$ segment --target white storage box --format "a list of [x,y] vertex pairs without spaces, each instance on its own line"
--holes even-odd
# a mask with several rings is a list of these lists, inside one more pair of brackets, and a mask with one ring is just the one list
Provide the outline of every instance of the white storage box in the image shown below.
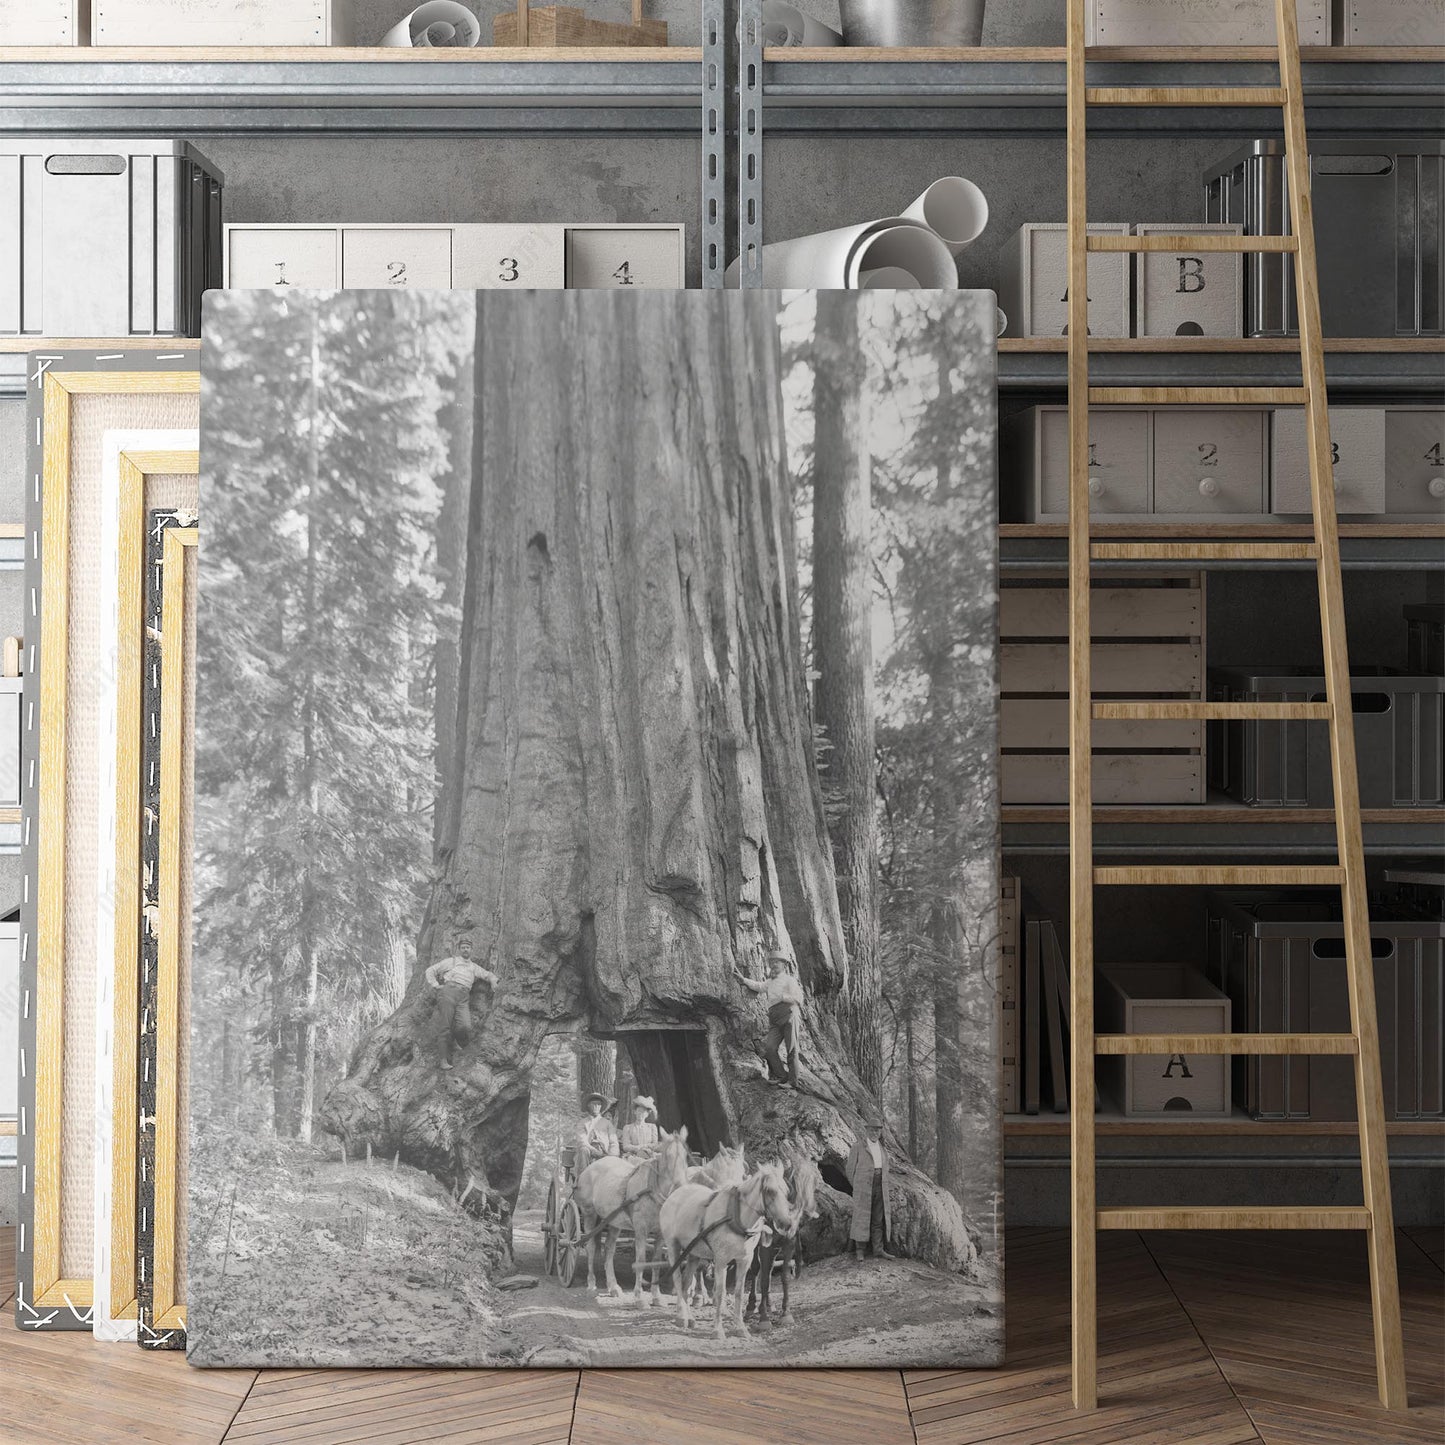
[[292,286],[332,290],[341,284],[341,229],[337,227],[300,225],[276,226],[227,225],[225,229],[225,283],[227,287],[284,289]]
[[73,46],[86,44],[88,24],[88,0],[0,0],[0,47],[15,46]]
[[221,282],[222,176],[210,161],[185,142],[130,139],[23,137],[0,139],[0,335],[50,337],[199,336],[201,293]]
[[[1238,252],[1188,251],[1184,252],[1140,252],[1135,256],[1137,336],[1204,336],[1234,338],[1243,336],[1243,254]],[[1243,227],[1237,224],[1153,223],[1134,226],[1137,235],[1242,235]]]
[[[1068,334],[1068,228],[1062,223],[1030,223],[1022,227],[1000,252],[998,303],[1008,317],[1012,336],[1058,336]],[[1094,252],[1087,257],[1089,334],[1097,336],[1122,337],[1130,336],[1130,256],[1126,253]],[[1090,223],[1089,234],[1129,235],[1128,224]]]
[[92,0],[91,44],[95,46],[283,46],[296,47],[346,45],[351,43],[350,0]]
[[[1331,406],[1329,411],[1336,510],[1343,515],[1373,515],[1385,511],[1385,411],[1381,408]],[[1312,514],[1305,415],[1303,409],[1278,409],[1271,418],[1271,512],[1283,515]]]
[[[1199,972],[1184,965],[1142,964],[1100,967],[1096,972],[1096,1015],[1098,1032],[1121,1034],[1213,1034],[1231,1031],[1231,1000]],[[1099,1070],[1102,1087],[1120,1104],[1126,1117],[1153,1117],[1182,1114],[1209,1119],[1228,1118],[1231,1112],[1230,1071],[1223,1055],[1108,1055],[1100,1057]]]
[[1420,407],[1392,407],[1387,409],[1385,420],[1385,459],[1386,513],[1431,516],[1445,512],[1445,409]]
[[567,227],[566,284],[569,289],[591,289],[627,286],[676,289],[684,286],[683,226],[592,224]]
[[20,755],[21,712],[23,696],[23,680],[17,676],[0,676],[0,807],[15,808],[20,806],[21,760]]
[[[1277,41],[1274,0],[1088,0],[1086,44],[1101,46],[1274,46]],[[1331,44],[1330,0],[1297,0],[1299,38],[1301,46],[1323,46]]]
[[1335,43],[1348,46],[1439,46],[1445,43],[1445,0],[1333,0],[1333,22]]
[[453,282],[460,289],[563,289],[565,285],[565,226],[551,224],[480,224],[456,226],[453,237]]

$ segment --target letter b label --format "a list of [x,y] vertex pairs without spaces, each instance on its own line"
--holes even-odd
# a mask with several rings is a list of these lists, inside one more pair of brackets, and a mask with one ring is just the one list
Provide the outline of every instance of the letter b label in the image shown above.
[[1190,256],[1178,256],[1178,282],[1175,294],[1195,294],[1205,289],[1204,267],[1202,258]]

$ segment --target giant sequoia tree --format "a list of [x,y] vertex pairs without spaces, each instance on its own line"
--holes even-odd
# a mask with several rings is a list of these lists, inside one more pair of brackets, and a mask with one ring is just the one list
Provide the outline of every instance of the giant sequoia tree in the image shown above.
[[[776,297],[749,293],[723,309],[706,293],[559,293],[478,298],[476,461],[467,537],[455,742],[441,787],[446,820],[423,944],[403,1004],[356,1048],[347,1079],[326,1098],[322,1122],[352,1145],[363,1143],[512,1202],[521,1182],[532,1066],[547,1033],[581,1025],[625,1042],[641,1088],[674,1099],[683,1085],[712,1099],[720,1135],[764,1153],[792,1135],[827,1165],[842,1162],[869,1096],[840,1038],[836,1015],[850,973],[816,766],[799,630],[795,540],[784,444]],[[762,953],[778,947],[796,956],[805,991],[802,1089],[774,1090],[758,1076],[761,1010],[731,975],[735,965],[760,975]],[[485,1021],[451,1073],[440,1072],[433,998],[419,974],[459,934],[470,934],[501,976]],[[896,1182],[894,1240],[907,1253],[956,1269],[974,1256],[958,1200],[919,1173],[890,1139]]]

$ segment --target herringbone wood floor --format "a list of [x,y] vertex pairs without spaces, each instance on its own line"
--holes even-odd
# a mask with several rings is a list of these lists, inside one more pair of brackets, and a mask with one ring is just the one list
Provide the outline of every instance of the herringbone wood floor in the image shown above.
[[[495,1442],[500,1445],[749,1445],[1152,1445],[1398,1445],[1445,1440],[1445,1279],[1441,1231],[1401,1230],[1397,1236],[1411,1400],[1409,1415],[1387,1416],[1375,1406],[1364,1251],[1358,1235],[1103,1235],[1100,1240],[1101,1410],[1085,1416],[1071,1410],[1068,1389],[1067,1235],[1061,1230],[1014,1229],[1008,1239],[1008,1363],[999,1370],[947,1372],[343,1371],[196,1371],[175,1354],[152,1354],[74,1334],[17,1334],[7,1305],[0,1327],[0,1440],[17,1444],[109,1442],[404,1445],[408,1442]],[[0,1300],[13,1293],[13,1230],[0,1231]]]

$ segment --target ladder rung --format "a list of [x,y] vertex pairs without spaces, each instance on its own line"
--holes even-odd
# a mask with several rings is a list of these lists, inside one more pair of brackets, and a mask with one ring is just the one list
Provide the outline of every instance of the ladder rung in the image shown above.
[[1319,554],[1318,543],[1301,541],[1259,542],[1247,541],[1187,542],[1140,541],[1136,542],[1094,542],[1090,548],[1093,560],[1137,560],[1158,561],[1207,560],[1215,561],[1318,560]]
[[1331,709],[1327,702],[1229,701],[1109,701],[1093,703],[1093,718],[1098,719],[1137,720],[1228,720],[1251,719],[1296,720],[1329,720]]
[[1095,1036],[1095,1052],[1100,1055],[1249,1055],[1272,1056],[1295,1055],[1353,1055],[1358,1053],[1358,1040],[1353,1034],[1299,1033],[1269,1034],[1218,1033],[1214,1034],[1103,1034]]
[[1220,1206],[1198,1206],[1179,1208],[1110,1208],[1097,1210],[1096,1227],[1101,1230],[1195,1229],[1282,1230],[1367,1230],[1370,1226],[1370,1210],[1359,1207],[1336,1207],[1328,1206],[1247,1208]]
[[1230,887],[1269,886],[1340,885],[1344,880],[1344,869],[1338,865],[1238,866],[1177,865],[1173,866],[1119,866],[1094,868],[1094,882],[1102,886],[1165,886],[1193,884]]
[[1304,405],[1310,398],[1306,387],[1171,387],[1167,386],[1145,387],[1104,386],[1088,388],[1089,405],[1269,406]]
[[1291,253],[1297,250],[1297,239],[1292,236],[1268,235],[1193,234],[1182,232],[1177,234],[1118,235],[1115,234],[1086,235],[1086,250],[1090,252],[1208,252]]
[[1095,87],[1086,89],[1087,104],[1110,106],[1263,106],[1282,107],[1285,102],[1285,90],[1281,87],[1254,86],[1242,87]]

